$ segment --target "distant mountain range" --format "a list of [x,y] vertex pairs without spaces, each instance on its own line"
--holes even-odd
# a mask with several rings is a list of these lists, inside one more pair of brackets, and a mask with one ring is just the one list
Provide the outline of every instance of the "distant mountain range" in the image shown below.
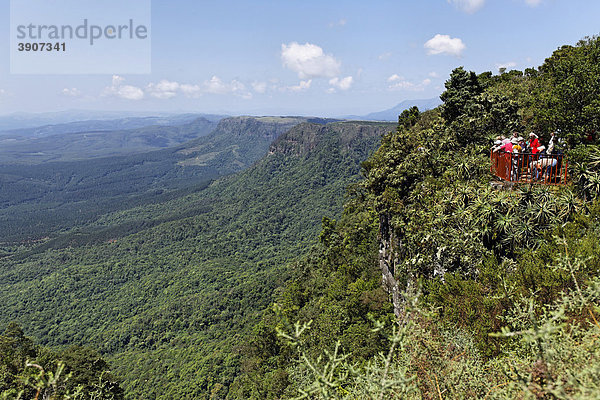
[[[181,123],[182,118],[194,119],[200,117],[216,122],[226,116],[220,115],[194,113],[176,114],[178,113],[110,111],[72,110],[68,111],[41,113],[15,113],[7,115],[0,115],[0,135],[4,135],[6,131],[12,131],[19,130],[21,135],[25,133],[24,128],[36,128],[45,134],[48,129],[47,125],[64,125],[59,128],[65,128],[67,133],[80,132],[86,130],[105,130],[130,129],[153,125],[171,125]],[[118,121],[122,124],[114,127]],[[76,123],[70,126],[63,126],[72,123]]]
[[344,117],[347,119],[361,120],[378,121],[397,121],[399,115],[405,110],[413,106],[417,106],[420,111],[430,110],[439,106],[443,102],[437,97],[435,98],[425,99],[407,100],[403,101],[394,107],[383,111],[375,112],[360,116],[353,115]]
[[[16,147],[5,148],[0,137],[0,237],[3,241],[45,235],[49,232],[67,228],[106,212],[164,200],[188,191],[199,190],[218,177],[239,172],[253,164],[267,153],[272,142],[293,127],[305,122],[328,123],[326,119],[295,117],[231,117],[222,119],[218,125],[201,117],[188,124],[170,127],[154,126],[136,129],[89,134],[80,133],[59,135],[32,140],[18,152]],[[26,150],[34,153],[29,155],[21,153]],[[172,147],[163,148],[166,143]],[[107,157],[115,153],[120,155]]]
[[[175,126],[189,123],[203,116],[200,114],[180,114],[182,115],[164,116],[134,117],[122,118],[111,120],[86,120],[57,124],[30,127],[0,131],[0,136],[19,137],[33,137],[37,138],[61,134],[123,130],[154,126]],[[207,118],[204,119],[214,122],[218,122],[218,120]]]
[[[217,123],[201,117],[188,121],[188,117],[177,119],[165,120],[164,123],[179,123],[172,125],[154,125],[144,126],[132,129],[117,128],[117,130],[104,130],[100,128],[137,126],[142,120],[128,125],[127,120],[82,122],[63,125],[54,125],[41,128],[28,128],[21,131],[25,134],[32,130],[39,133],[21,136],[4,135],[0,136],[0,165],[11,164],[36,164],[52,161],[71,161],[140,153],[175,146],[190,140],[207,135],[215,129]],[[142,119],[149,122],[156,122],[156,118]],[[83,131],[74,129],[79,126]],[[69,130],[77,130],[72,133]]]

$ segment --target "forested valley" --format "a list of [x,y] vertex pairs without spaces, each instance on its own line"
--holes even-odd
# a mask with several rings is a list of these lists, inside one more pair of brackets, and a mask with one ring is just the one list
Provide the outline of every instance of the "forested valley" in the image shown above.
[[[251,122],[251,127],[232,135],[243,142],[230,149],[231,134],[215,152],[192,153],[217,141],[218,128],[192,145],[160,151],[189,156],[171,162],[186,168],[212,166],[220,171],[197,183],[198,187],[144,188],[165,190],[153,200],[136,202],[63,225],[50,223],[44,237],[5,242],[0,258],[0,326],[7,328],[0,338],[0,398],[30,398],[40,394],[56,398],[133,399],[396,399],[596,399],[600,397],[600,101],[600,38],[592,37],[558,49],[538,68],[478,74],[458,66],[447,79],[440,107],[422,112],[416,106],[401,113],[398,124],[353,121],[297,120]],[[568,158],[568,180],[558,185],[526,184],[491,186],[490,149],[496,138],[535,132],[545,144],[556,131],[558,150]],[[255,131],[265,147],[248,147],[258,140],[248,134]]]

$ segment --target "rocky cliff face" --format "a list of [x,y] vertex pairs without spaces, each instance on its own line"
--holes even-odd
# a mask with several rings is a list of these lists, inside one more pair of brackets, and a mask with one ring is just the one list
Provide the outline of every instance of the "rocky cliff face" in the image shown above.
[[303,123],[296,126],[291,129],[272,143],[269,150],[270,154],[279,153],[289,155],[289,154],[306,155],[322,144],[324,140],[330,140],[333,136],[335,139],[335,145],[340,147],[345,152],[351,151],[359,154],[364,152],[366,159],[370,151],[367,139],[379,140],[382,135],[395,128],[395,124],[387,123],[353,122],[337,122],[324,125],[313,123]]
[[296,117],[259,117],[244,116],[227,118],[220,121],[217,127],[213,133],[215,135],[226,135],[230,137],[238,137],[247,136],[264,139],[272,141],[293,127],[306,121],[306,118]]
[[406,282],[401,284],[396,278],[399,276],[399,264],[398,255],[401,250],[402,244],[394,232],[394,230],[390,223],[390,215],[386,213],[380,214],[379,225],[379,265],[382,275],[382,286],[389,296],[394,308],[394,313],[398,319],[398,321],[405,322],[408,314],[406,314],[407,297],[416,296],[417,285],[415,283],[414,279],[409,278]]
[[403,310],[403,303],[401,294],[401,290],[395,276],[397,264],[397,258],[396,253],[398,242],[389,221],[389,215],[384,214],[380,216],[379,233],[379,264],[382,275],[382,285],[390,297],[394,307],[394,312],[397,318],[400,318]]

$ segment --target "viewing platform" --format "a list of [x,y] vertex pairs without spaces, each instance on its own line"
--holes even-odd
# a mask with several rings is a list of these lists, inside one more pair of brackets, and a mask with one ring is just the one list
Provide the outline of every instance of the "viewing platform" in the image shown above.
[[514,183],[553,185],[565,185],[567,182],[568,159],[564,154],[518,153],[509,153],[501,151],[491,152],[491,173],[503,181]]

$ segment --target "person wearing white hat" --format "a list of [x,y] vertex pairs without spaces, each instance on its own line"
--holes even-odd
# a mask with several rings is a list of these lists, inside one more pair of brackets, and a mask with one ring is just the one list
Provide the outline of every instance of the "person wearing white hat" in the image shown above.
[[540,147],[540,142],[539,144],[538,136],[533,132],[532,131],[529,135],[530,139],[529,147],[531,148],[531,151],[534,155],[538,153],[539,152],[538,148]]
[[503,145],[502,141],[500,140],[496,140],[492,148],[492,152],[496,152],[500,150],[500,149]]

